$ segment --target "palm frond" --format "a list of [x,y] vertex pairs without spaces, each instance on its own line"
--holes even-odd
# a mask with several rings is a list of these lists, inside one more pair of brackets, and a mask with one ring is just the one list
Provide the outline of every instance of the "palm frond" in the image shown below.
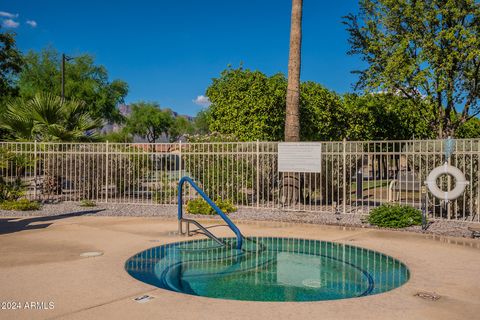
[[14,136],[16,140],[28,140],[35,139],[47,141],[82,141],[95,139],[97,129],[103,126],[103,122],[101,118],[92,117],[87,107],[83,101],[75,100],[64,101],[59,97],[49,93],[38,93],[30,100],[26,101],[19,99],[12,101],[8,104],[5,112],[0,117],[0,127],[6,129]]
[[16,140],[26,140],[35,139],[34,132],[34,128],[35,124],[28,106],[27,105],[24,100],[17,98],[18,99],[11,100],[6,103],[6,107],[4,112],[0,116],[0,127],[10,132]]

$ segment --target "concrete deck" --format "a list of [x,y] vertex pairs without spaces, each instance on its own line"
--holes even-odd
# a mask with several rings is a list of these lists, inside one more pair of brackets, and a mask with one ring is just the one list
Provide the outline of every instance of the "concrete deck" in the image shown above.
[[[458,319],[480,319],[480,240],[442,238],[409,233],[312,225],[273,223],[238,223],[244,235],[297,237],[342,242],[381,251],[405,262],[411,270],[411,279],[404,286],[383,294],[351,299],[318,302],[282,303],[250,302],[215,299],[185,295],[159,289],[131,278],[124,270],[124,263],[132,255],[147,248],[184,239],[175,235],[176,221],[157,218],[150,218],[66,216],[61,218],[0,219],[0,295],[1,307],[7,307],[6,302],[19,302],[22,306],[21,310],[0,310],[0,319],[223,319]],[[425,300],[414,295],[420,291],[434,292],[441,297],[435,301]],[[103,251],[103,256],[92,258],[81,258],[80,254],[88,251]],[[134,302],[134,298],[146,294],[155,298],[145,303]],[[27,302],[40,302],[34,306],[41,307],[41,301],[45,309],[24,309]],[[227,228],[214,228],[217,235],[231,235]],[[54,309],[48,309],[50,301],[54,304]]]

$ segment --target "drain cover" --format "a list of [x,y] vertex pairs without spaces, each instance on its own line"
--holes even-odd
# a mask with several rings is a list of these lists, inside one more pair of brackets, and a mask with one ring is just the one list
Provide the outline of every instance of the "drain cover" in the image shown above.
[[93,251],[95,252],[85,252],[80,254],[81,257],[93,257],[102,256],[103,254],[103,252],[99,252]]
[[319,288],[322,287],[322,282],[320,280],[314,279],[306,279],[302,281],[302,284],[307,287],[315,288]]
[[137,297],[133,299],[135,301],[139,303],[145,303],[153,299],[153,297],[148,295],[142,295],[144,296]]
[[428,300],[435,301],[440,299],[440,295],[437,294],[433,292],[418,292],[413,296],[419,297],[423,299]]

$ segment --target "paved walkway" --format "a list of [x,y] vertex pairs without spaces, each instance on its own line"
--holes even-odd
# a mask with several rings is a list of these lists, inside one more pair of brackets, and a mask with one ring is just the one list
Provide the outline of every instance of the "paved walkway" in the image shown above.
[[[133,254],[150,247],[183,239],[174,234],[177,225],[175,220],[160,218],[69,216],[19,219],[0,218],[0,299],[5,307],[8,301],[22,304],[22,310],[0,310],[0,319],[223,319],[420,319],[480,319],[480,241],[460,238],[444,238],[411,233],[284,223],[241,222],[239,226],[245,235],[296,237],[342,242],[381,251],[405,262],[410,269],[412,277],[404,286],[383,294],[359,298],[333,301],[293,303],[276,303],[232,301],[192,296],[161,290],[133,279],[124,270],[124,263]],[[421,291],[434,292],[441,297],[436,301],[425,300],[414,295]],[[80,253],[99,250],[105,254],[94,258],[81,258]],[[146,294],[155,298],[145,303],[134,302],[134,298]],[[230,235],[229,229],[215,228],[215,232],[220,235]],[[32,307],[25,310],[25,305]]]

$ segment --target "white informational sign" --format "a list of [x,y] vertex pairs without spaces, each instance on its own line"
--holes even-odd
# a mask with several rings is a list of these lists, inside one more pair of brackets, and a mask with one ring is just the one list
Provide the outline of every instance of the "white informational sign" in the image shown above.
[[306,172],[319,173],[321,170],[321,142],[283,142],[278,144],[278,172]]

